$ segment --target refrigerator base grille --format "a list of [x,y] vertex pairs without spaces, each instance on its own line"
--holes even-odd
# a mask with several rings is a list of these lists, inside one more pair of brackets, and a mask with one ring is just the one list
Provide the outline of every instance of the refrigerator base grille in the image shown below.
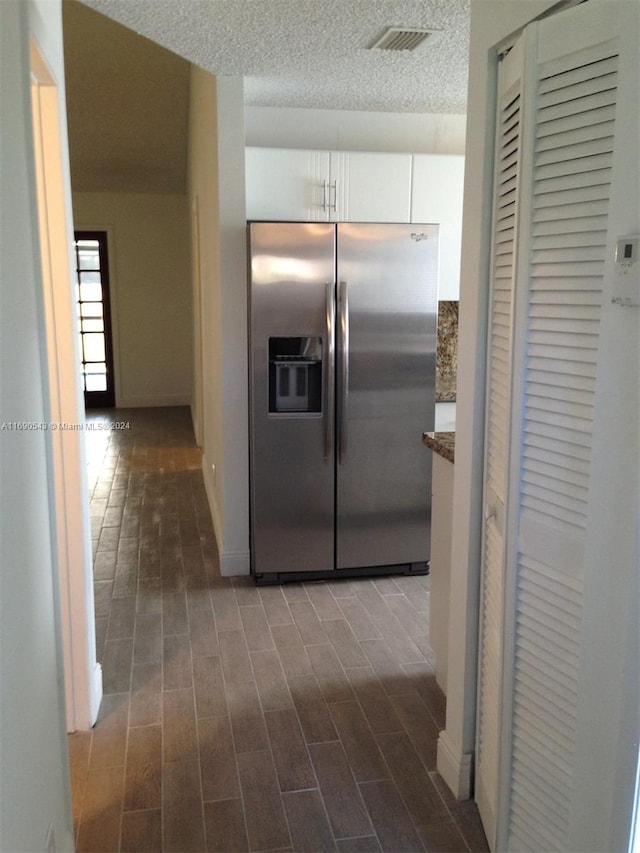
[[427,575],[430,571],[430,562],[417,562],[393,565],[343,569],[338,569],[315,572],[281,572],[254,574],[254,578],[257,586],[272,585],[292,582],[330,580],[398,574],[407,575]]

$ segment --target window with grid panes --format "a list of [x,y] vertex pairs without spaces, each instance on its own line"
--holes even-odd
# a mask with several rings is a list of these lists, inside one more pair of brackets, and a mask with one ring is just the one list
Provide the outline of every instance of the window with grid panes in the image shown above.
[[113,406],[115,401],[113,361],[109,304],[109,285],[106,232],[75,232],[76,294],[80,340],[80,351],[85,403],[87,407]]

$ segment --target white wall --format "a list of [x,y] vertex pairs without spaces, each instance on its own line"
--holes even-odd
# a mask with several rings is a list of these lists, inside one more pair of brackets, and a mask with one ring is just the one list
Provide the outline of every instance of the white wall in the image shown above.
[[191,209],[197,209],[200,268],[197,273],[201,298],[200,312],[202,343],[201,365],[202,375],[203,473],[211,507],[223,575],[249,574],[247,330],[246,227],[244,184],[244,137],[242,80],[238,78],[217,78],[193,66],[192,71],[189,154],[189,190]]
[[466,116],[454,114],[403,114],[332,110],[258,107],[245,107],[245,144],[249,146],[332,150],[375,151],[454,154],[464,154]]
[[243,85],[242,78],[217,78],[217,86],[220,252],[222,314],[224,321],[222,332],[224,463],[225,522],[224,551],[221,555],[221,569],[224,575],[250,574],[249,533],[248,351],[248,331],[245,174]]
[[[437,453],[433,451],[432,496],[432,531],[431,554],[429,630],[430,645],[436,656],[436,681],[446,695],[447,689],[448,638],[451,549],[451,511],[453,496],[454,464]],[[436,409],[440,406],[448,404],[437,404]]]
[[[46,430],[0,431],[2,482],[0,518],[1,557],[0,638],[0,750],[0,849],[8,851],[44,850],[49,829],[54,831],[57,851],[73,850],[73,840],[64,716],[63,677],[54,535],[55,520],[51,474],[51,445]],[[29,31],[33,34],[56,80],[63,80],[61,13],[59,2],[5,0],[0,5],[0,76],[2,80],[1,219],[0,365],[1,375],[0,422],[39,422],[48,420],[44,322],[29,97]]]
[[457,796],[464,799],[471,794],[472,755],[475,747],[476,680],[481,541],[481,515],[484,425],[485,363],[491,209],[490,204],[493,168],[493,120],[496,65],[489,54],[494,45],[554,4],[553,0],[472,0],[470,58],[465,165],[457,385],[456,450],[452,528],[452,546],[446,730],[441,733],[438,746],[438,770]]
[[73,193],[74,225],[77,230],[106,230],[108,234],[111,303],[117,406],[150,406],[185,405],[191,402],[192,380],[192,343],[190,247],[188,197],[181,194]]

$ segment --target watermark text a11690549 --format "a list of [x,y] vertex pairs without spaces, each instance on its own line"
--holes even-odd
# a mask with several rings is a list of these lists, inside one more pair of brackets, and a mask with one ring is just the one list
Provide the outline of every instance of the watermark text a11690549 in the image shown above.
[[36,421],[2,421],[0,424],[0,432],[19,432],[42,431],[103,431],[126,430],[130,429],[130,423],[127,421],[107,421],[96,420],[85,422],[58,422]]

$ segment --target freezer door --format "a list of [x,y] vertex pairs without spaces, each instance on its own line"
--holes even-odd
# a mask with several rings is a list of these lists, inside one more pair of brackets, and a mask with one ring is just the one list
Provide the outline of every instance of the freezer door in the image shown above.
[[437,266],[438,228],[434,225],[392,225],[338,224],[337,448],[336,567],[342,569],[428,561],[430,548],[431,456],[420,442],[423,431],[433,430],[435,402],[435,362],[437,307]]
[[309,223],[253,223],[249,225],[251,445],[250,452],[252,570],[254,574],[332,570],[334,566],[334,399],[333,323],[335,283],[335,230],[333,224]]

